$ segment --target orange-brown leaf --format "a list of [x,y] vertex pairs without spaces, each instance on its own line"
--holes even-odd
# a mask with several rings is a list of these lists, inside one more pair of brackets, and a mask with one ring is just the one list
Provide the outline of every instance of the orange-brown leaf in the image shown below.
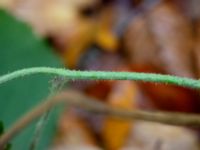
[[[121,148],[126,140],[128,136],[131,129],[132,123],[133,122],[121,119],[109,117],[105,119],[105,120],[102,131],[102,137],[106,148],[110,150],[116,150]],[[137,89],[134,83],[130,81],[117,81],[115,84],[113,89],[110,94],[108,98],[108,103],[113,107],[117,107],[127,109],[133,109],[135,106],[134,102],[136,98]]]

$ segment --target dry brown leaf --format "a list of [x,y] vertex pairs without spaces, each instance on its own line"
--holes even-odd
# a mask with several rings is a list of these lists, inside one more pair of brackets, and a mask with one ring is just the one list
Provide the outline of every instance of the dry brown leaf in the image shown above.
[[[66,60],[66,64],[70,67],[76,67],[77,64],[80,58],[84,53],[87,49],[89,47],[94,44],[96,44],[102,48],[103,50],[112,52],[117,50],[118,45],[118,41],[116,35],[112,32],[112,28],[114,20],[113,9],[115,8],[110,7],[106,7],[100,11],[98,17],[95,18],[99,20],[89,20],[85,18],[79,19],[80,23],[75,25],[81,26],[76,28],[83,29],[76,32],[78,33],[73,37],[67,38],[66,46],[64,52],[64,59]],[[68,35],[70,34],[65,34]]]
[[169,0],[172,2],[180,9],[182,13],[186,15],[192,20],[195,19],[193,20],[199,19],[200,15],[200,1],[198,0]]
[[196,30],[197,34],[195,46],[194,53],[196,64],[196,69],[197,77],[200,78],[200,21],[199,21],[196,26],[197,29]]
[[194,44],[193,41],[194,40],[192,36],[192,27],[188,20],[170,3],[168,2],[163,2],[157,6],[149,13],[148,18],[148,22],[150,29],[151,30],[156,41],[160,49],[159,55],[164,65],[164,67],[168,72],[169,73],[181,76],[192,77],[194,77],[194,74],[192,70],[191,59],[191,55]]
[[85,121],[80,118],[73,110],[69,110],[69,111],[63,114],[60,120],[58,128],[58,133],[55,140],[53,148],[54,147],[55,147],[54,149],[62,148],[65,149],[73,149],[88,148],[92,150],[94,150],[98,149],[96,142],[92,133],[89,129]]
[[112,5],[108,5],[108,6],[103,8],[100,14],[99,21],[96,34],[95,40],[97,44],[101,46],[104,50],[112,52],[116,51],[118,47],[118,39],[117,37],[112,30],[113,30],[113,27],[116,21],[116,13],[114,12],[118,11]]
[[34,30],[43,35],[47,35],[50,33],[48,32],[53,33],[58,32],[62,34],[62,32],[72,28],[75,23],[76,25],[76,21],[80,19],[81,18],[80,13],[80,9],[89,5],[90,6],[97,5],[98,1],[99,0],[82,0],[84,1],[78,0],[26,0],[10,0],[7,2],[2,1],[0,4],[0,7],[7,9],[16,16],[32,25]]
[[[152,103],[155,108],[162,110],[172,111],[189,112],[199,112],[199,95],[197,91],[186,88],[180,87],[178,86],[161,84],[147,83],[139,82],[138,84],[143,94],[149,98],[148,100]],[[147,66],[133,66],[133,71],[139,72],[150,73],[156,73],[165,74],[165,72],[164,71],[154,67],[145,65]]]
[[78,62],[80,59],[80,58],[91,44],[92,42],[93,44],[94,36],[94,30],[95,25],[92,23],[91,22],[83,24],[85,23],[82,22],[78,24],[75,25],[79,25],[82,27],[77,27],[74,34],[68,34],[68,33],[65,35],[69,37],[65,38],[67,37],[61,37],[66,40],[63,46],[63,51],[62,56],[64,59],[65,63],[69,68],[73,68],[77,67]]
[[[102,130],[102,137],[105,147],[109,150],[116,150],[121,148],[126,140],[128,136],[132,126],[132,122],[123,120],[121,119],[108,117],[108,118],[105,119]],[[114,86],[108,98],[108,102],[111,106],[116,107],[127,109],[133,109],[135,106],[134,102],[136,98],[137,89],[135,84],[133,82],[129,81],[117,81]]]
[[124,50],[125,50],[132,64],[137,65],[149,64],[150,65],[160,65],[159,57],[157,57],[158,55],[158,49],[151,33],[148,26],[148,23],[145,16],[140,15],[133,19],[133,20],[128,27],[128,28],[125,34],[124,42],[125,46]]
[[199,143],[197,134],[193,131],[186,128],[173,126],[156,123],[146,122],[139,121],[141,122],[135,122],[135,124],[133,128],[131,136],[124,147],[123,146],[122,150],[199,150]]

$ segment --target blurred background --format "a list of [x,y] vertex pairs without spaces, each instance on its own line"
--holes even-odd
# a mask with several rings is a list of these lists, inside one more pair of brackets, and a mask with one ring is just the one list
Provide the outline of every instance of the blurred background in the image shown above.
[[[69,69],[86,70],[131,71],[140,72],[148,72],[174,75],[198,79],[200,78],[200,0],[92,0],[0,0],[0,7],[13,16],[19,21],[28,24],[36,38],[41,39],[51,48],[51,53],[59,57],[62,65]],[[137,121],[129,121],[98,115],[94,115],[83,110],[72,108],[68,108],[60,117],[57,127],[57,132],[51,145],[51,150],[77,149],[96,150],[96,149],[119,150],[195,150],[200,149],[199,142],[199,130],[183,127],[178,127],[147,122]],[[69,87],[114,107],[130,109],[161,110],[179,112],[196,113],[200,113],[200,95],[199,91],[175,86],[159,84],[141,83],[130,81],[74,81],[69,83]],[[23,55],[22,59],[26,59],[27,55]],[[40,59],[46,59],[42,54]],[[4,39],[2,35],[0,31],[0,36]],[[32,61],[38,61],[38,58]]]

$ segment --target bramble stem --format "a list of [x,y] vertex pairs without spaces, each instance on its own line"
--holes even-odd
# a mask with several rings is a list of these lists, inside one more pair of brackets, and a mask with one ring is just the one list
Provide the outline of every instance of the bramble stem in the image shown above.
[[148,73],[125,72],[115,72],[95,71],[80,71],[63,69],[59,68],[41,67],[36,67],[32,68],[29,68],[18,70],[8,74],[0,76],[0,84],[4,83],[11,80],[21,77],[34,74],[51,74],[65,77],[69,80],[131,80],[148,82],[152,82],[169,84],[178,85],[183,87],[187,87],[195,89],[200,89],[200,80],[196,80],[182,77],[173,76],[169,75],[165,75]]

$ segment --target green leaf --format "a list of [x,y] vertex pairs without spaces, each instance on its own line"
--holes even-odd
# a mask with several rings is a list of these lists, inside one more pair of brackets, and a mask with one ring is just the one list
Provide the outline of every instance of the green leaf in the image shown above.
[[[27,67],[44,66],[56,67],[61,66],[60,60],[53,54],[52,50],[44,41],[39,38],[34,34],[29,26],[13,17],[6,12],[0,9],[0,75],[19,69]],[[9,82],[0,86],[0,120],[2,120],[5,126],[5,129],[7,129],[19,118],[37,104],[43,99],[48,96],[49,88],[48,90],[49,85],[48,82],[51,77],[42,75],[34,75],[32,76],[26,77]],[[28,149],[34,130],[36,120],[32,125],[22,131],[12,142],[12,150],[24,150]],[[49,130],[44,132],[44,136],[42,136],[40,147],[39,149],[44,149],[49,143],[53,135]],[[50,118],[47,126],[53,133],[52,129],[55,129],[56,121],[55,123],[55,118]]]

